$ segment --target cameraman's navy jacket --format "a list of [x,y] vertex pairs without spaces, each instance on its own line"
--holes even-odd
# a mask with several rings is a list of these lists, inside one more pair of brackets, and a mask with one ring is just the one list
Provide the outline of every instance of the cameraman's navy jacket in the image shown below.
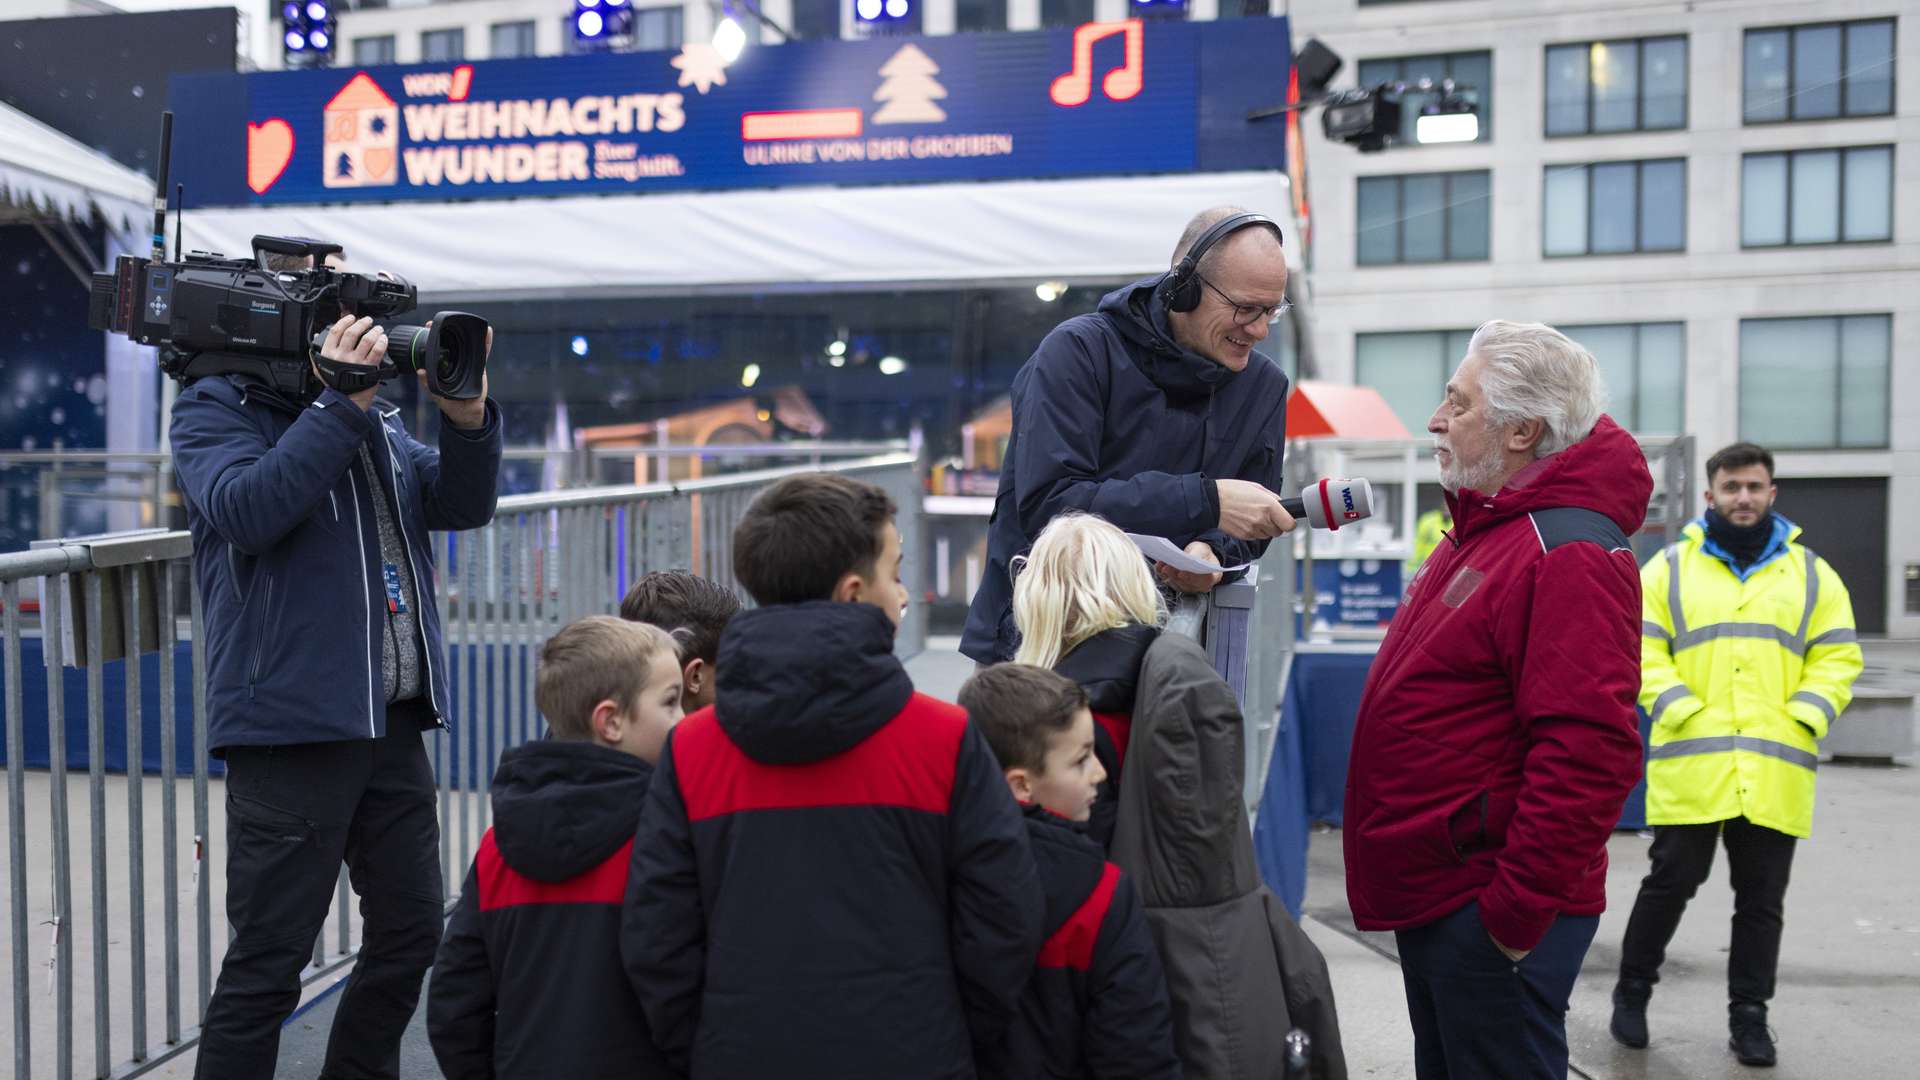
[[1238,540],[1219,530],[1218,479],[1243,479],[1280,491],[1288,379],[1277,365],[1256,351],[1238,374],[1176,343],[1168,322],[1164,274],[1122,287],[1104,298],[1097,312],[1068,319],[1053,330],[1016,375],[1011,388],[1013,423],[989,531],[987,570],[973,600],[959,651],[980,663],[1011,659],[1018,644],[1011,613],[1010,561],[1026,552],[1045,525],[1059,513],[1077,510],[1097,514],[1127,531],[1163,536],[1183,547],[1194,540],[1205,540],[1227,566],[1249,562],[1263,554],[1267,543]]
[[[398,419],[399,409],[380,401],[370,413],[330,388],[304,407],[263,386],[227,376],[207,376],[185,388],[173,407],[170,437],[194,543],[196,580],[203,599],[209,748],[379,738],[386,732],[386,702],[380,674],[386,589],[373,503],[390,485],[400,505],[396,520],[411,562],[429,701],[436,716],[448,716],[448,693],[429,530],[471,529],[488,523],[494,511],[503,435],[497,406],[489,402],[483,427],[466,432],[442,422],[438,452],[411,438]],[[370,486],[355,463],[364,442],[388,484]]]

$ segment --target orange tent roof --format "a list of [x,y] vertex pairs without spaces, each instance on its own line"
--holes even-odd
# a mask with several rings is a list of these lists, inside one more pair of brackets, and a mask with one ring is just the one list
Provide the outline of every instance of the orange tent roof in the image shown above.
[[1289,397],[1286,434],[1289,438],[1410,439],[1412,435],[1380,394],[1372,388],[1309,380],[1296,385]]

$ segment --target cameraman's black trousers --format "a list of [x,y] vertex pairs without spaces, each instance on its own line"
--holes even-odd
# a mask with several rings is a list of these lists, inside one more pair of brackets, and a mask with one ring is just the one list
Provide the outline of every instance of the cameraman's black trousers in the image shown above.
[[433,777],[420,730],[431,718],[417,701],[390,707],[388,736],[377,740],[234,748],[227,750],[227,912],[234,933],[204,1020],[196,1080],[252,1080],[274,1076],[281,1028],[299,1002],[301,976],[327,915],[343,859],[363,914],[363,948],[341,996],[321,1075],[332,1080],[398,1077],[398,1045],[417,1004],[424,975],[432,962],[442,927],[443,895]]

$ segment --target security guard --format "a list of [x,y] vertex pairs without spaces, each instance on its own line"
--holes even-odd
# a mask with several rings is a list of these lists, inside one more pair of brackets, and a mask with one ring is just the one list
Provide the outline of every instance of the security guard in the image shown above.
[[1765,1005],[1774,992],[1784,900],[1796,838],[1810,835],[1819,741],[1846,707],[1863,664],[1847,590],[1831,566],[1795,541],[1801,529],[1772,510],[1776,494],[1771,453],[1752,443],[1736,443],[1708,459],[1708,510],[1643,569],[1643,683],[1639,701],[1653,721],[1647,767],[1647,819],[1654,829],[1650,872],[1643,881],[1626,930],[1610,1028],[1617,1041],[1635,1049],[1647,1046],[1646,1006],[1667,948],[1688,901],[1709,873],[1717,842],[1726,846],[1735,901],[1728,975],[1731,1048],[1744,1065],[1772,1066],[1776,1056]]
[[1413,554],[1403,563],[1404,580],[1410,582],[1427,558],[1444,538],[1446,531],[1452,528],[1451,518],[1445,509],[1431,509],[1420,515],[1416,521]]

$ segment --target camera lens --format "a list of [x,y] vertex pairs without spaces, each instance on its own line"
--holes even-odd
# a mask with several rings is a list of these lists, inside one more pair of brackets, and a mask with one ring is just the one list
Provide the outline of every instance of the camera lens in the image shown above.
[[430,391],[438,396],[456,400],[468,400],[479,397],[485,365],[488,323],[477,316],[461,312],[443,311],[436,314],[430,326],[395,325],[388,328],[388,357],[402,370],[427,372]]

